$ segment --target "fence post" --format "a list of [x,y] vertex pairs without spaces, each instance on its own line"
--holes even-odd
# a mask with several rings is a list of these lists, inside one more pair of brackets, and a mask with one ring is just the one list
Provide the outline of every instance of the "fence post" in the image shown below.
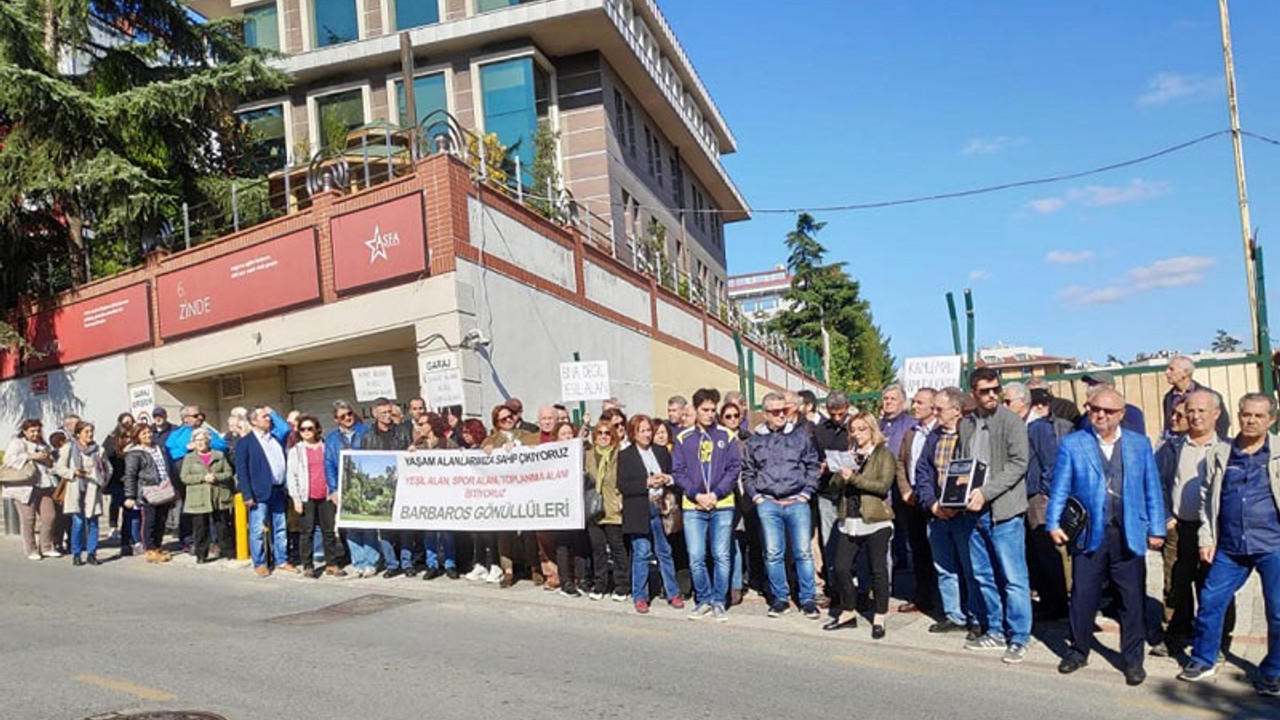
[[1275,392],[1274,373],[1271,344],[1269,335],[1264,268],[1263,261],[1263,248],[1254,240],[1254,253],[1256,294],[1256,303],[1258,322],[1257,352],[1261,355],[1262,385],[1263,392],[1273,397]]
[[482,181],[487,181],[487,150],[484,136],[477,136],[478,140],[477,141],[479,151],[480,167],[480,177]]
[[235,231],[238,232],[240,228],[240,217],[238,203],[238,187],[236,181],[233,179],[231,183],[231,193],[233,216],[233,226]]
[[184,200],[182,207],[182,211],[184,231],[184,241],[186,249],[190,249],[191,245],[190,223],[189,212],[189,204]]
[[389,130],[384,130],[385,147],[388,176],[387,180],[389,181],[394,178],[394,168],[392,152],[391,134]]
[[975,369],[975,315],[971,290],[965,288],[964,295],[965,302],[966,324],[967,370],[963,378],[966,387],[968,386],[969,376]]
[[361,138],[362,161],[364,176],[364,189],[370,188],[370,161],[368,151],[368,143],[367,136],[362,133]]
[[283,177],[284,183],[284,200],[285,214],[288,215],[291,211],[291,161],[287,154],[284,161],[284,173]]

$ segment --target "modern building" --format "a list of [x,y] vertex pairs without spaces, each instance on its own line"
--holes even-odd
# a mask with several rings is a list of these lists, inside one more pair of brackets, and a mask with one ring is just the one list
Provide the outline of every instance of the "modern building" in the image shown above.
[[782,310],[789,307],[790,302],[783,297],[791,287],[792,277],[783,265],[779,265],[772,270],[732,276],[728,278],[728,298],[736,303],[744,314],[757,328],[762,327]]
[[1011,346],[999,344],[995,347],[979,349],[978,354],[978,366],[995,368],[1004,380],[1012,380],[1025,379],[1038,376],[1055,375],[1069,371],[1077,365],[1076,358],[1059,357],[1046,355],[1043,347],[1021,346]]
[[615,258],[634,265],[636,247],[665,235],[663,255],[712,296],[725,297],[724,224],[749,218],[749,208],[720,162],[720,155],[736,151],[736,140],[654,0],[187,0],[187,5],[208,18],[242,15],[248,43],[285,54],[277,64],[295,80],[288,93],[247,104],[240,115],[255,129],[270,158],[304,163],[335,127],[353,129],[372,122],[408,123],[398,33],[408,32],[412,45],[416,118],[440,110],[448,111],[466,130],[493,133],[530,168],[534,158],[534,134],[542,124],[551,128],[557,139],[557,159],[565,188],[608,229]]

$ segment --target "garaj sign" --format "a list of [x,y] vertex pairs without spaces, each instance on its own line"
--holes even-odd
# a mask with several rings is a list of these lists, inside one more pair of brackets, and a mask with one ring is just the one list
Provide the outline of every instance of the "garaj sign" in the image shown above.
[[421,193],[415,193],[370,207],[334,217],[330,223],[336,291],[344,293],[403,277],[422,273],[427,267],[426,237]]
[[217,327],[232,322],[300,306],[320,298],[316,248],[313,229],[308,228],[227,255],[157,277],[161,337],[167,339]]

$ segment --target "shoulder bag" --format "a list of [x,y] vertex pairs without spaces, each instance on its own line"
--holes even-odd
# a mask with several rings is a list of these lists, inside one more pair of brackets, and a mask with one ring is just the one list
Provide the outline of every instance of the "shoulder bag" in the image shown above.
[[596,488],[596,483],[594,477],[589,473],[585,475],[584,498],[584,514],[585,518],[588,523],[595,523],[604,518],[605,514],[605,509],[603,496]]
[[19,468],[14,468],[6,466],[0,468],[0,485],[34,485],[40,477],[39,470],[35,464],[28,460]]

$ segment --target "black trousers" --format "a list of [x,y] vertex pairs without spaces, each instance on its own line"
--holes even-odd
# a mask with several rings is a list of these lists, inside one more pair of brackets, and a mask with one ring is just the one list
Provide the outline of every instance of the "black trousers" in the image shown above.
[[901,513],[906,531],[906,540],[910,549],[914,586],[912,601],[922,613],[929,614],[937,607],[938,589],[936,572],[933,561],[932,548],[928,536],[928,520],[927,511],[918,505],[904,505]]
[[835,578],[841,608],[846,612],[856,612],[857,598],[853,582],[854,564],[859,554],[864,554],[869,562],[875,613],[880,614],[888,613],[890,590],[890,571],[888,565],[888,551],[893,532],[892,527],[885,527],[869,535],[851,536],[837,531],[833,573]]
[[[218,510],[208,513],[190,514],[193,537],[193,553],[199,560],[207,560],[209,555],[210,533],[211,526],[221,543],[226,543],[232,536],[231,525],[229,512],[225,510]],[[233,557],[233,547],[227,544],[221,544],[223,557]]]
[[1146,567],[1144,554],[1135,554],[1126,546],[1123,529],[1113,525],[1107,525],[1100,548],[1093,552],[1074,555],[1072,566],[1072,591],[1070,603],[1070,623],[1073,647],[1077,653],[1087,658],[1094,638],[1094,624],[1104,584],[1109,579],[1118,600],[1118,613],[1122,662],[1125,668],[1141,667],[1143,663],[1145,637],[1144,603],[1146,595]]
[[594,583],[593,590],[597,593],[609,592],[608,582],[609,576],[609,559],[612,554],[613,568],[613,592],[630,595],[630,557],[620,525],[601,525],[587,523],[587,532],[592,551]]
[[167,520],[173,503],[155,507],[145,504],[140,505],[142,516],[142,529],[144,549],[149,551],[162,549]]
[[335,528],[336,508],[335,504],[326,499],[305,501],[299,518],[300,528],[300,556],[304,568],[312,568],[314,564],[314,537],[315,527],[319,525],[323,544],[326,566],[340,567],[341,557],[341,550],[338,544]]
[[575,587],[583,583],[586,566],[586,555],[584,537],[584,532],[580,530],[565,530],[556,532],[555,551],[555,559],[559,580],[563,588]]
[[1047,526],[1043,525],[1029,529],[1026,549],[1030,583],[1039,595],[1041,611],[1050,617],[1060,617],[1068,613],[1068,594],[1062,558],[1056,545],[1048,533]]

